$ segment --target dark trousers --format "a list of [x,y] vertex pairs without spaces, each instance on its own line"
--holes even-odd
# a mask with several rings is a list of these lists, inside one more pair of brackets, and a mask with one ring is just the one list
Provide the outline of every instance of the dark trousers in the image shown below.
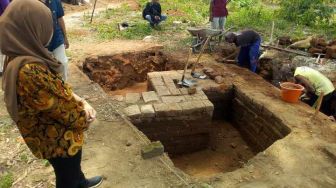
[[[332,105],[335,105],[333,101],[336,101],[336,91],[334,90],[333,92],[325,96],[324,97],[322,101],[320,111],[328,116],[336,116],[336,107]],[[318,96],[314,94],[309,100],[305,101],[304,102],[311,106],[313,106],[317,100],[318,98]]]
[[68,158],[57,158],[49,159],[49,161],[53,167],[56,177],[56,188],[86,188],[87,186],[87,182],[85,177],[81,169],[81,161],[82,151],[80,150],[77,154],[72,157]]

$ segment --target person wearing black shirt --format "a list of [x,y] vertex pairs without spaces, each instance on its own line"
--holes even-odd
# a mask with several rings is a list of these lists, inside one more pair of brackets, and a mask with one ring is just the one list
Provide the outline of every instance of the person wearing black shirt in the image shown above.
[[245,30],[238,33],[236,33],[230,32],[226,34],[225,39],[226,41],[230,43],[234,43],[237,47],[240,47],[240,50],[238,58],[238,64],[239,66],[249,68],[252,72],[256,72],[257,66],[258,61],[260,54],[261,36],[258,33],[253,30]]
[[149,22],[151,27],[153,27],[157,25],[161,22],[167,19],[167,17],[166,15],[162,15],[161,8],[161,4],[160,6],[159,0],[152,0],[152,1],[147,3],[145,8],[143,11],[143,18]]

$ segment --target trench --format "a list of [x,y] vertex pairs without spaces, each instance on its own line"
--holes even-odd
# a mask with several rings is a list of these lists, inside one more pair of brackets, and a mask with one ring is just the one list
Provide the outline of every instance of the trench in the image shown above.
[[214,176],[219,173],[231,172],[243,167],[245,163],[256,155],[269,147],[276,141],[283,138],[290,133],[290,129],[278,119],[272,115],[265,113],[268,110],[261,111],[257,105],[252,102],[240,91],[231,88],[224,91],[204,91],[214,106],[213,118],[209,120],[201,117],[197,120],[173,121],[153,121],[149,123],[145,123],[135,124],[137,128],[145,134],[150,140],[155,141],[159,140],[163,143],[165,150],[174,162],[175,166],[192,176],[198,178],[209,178]]
[[183,64],[181,63],[171,55],[162,52],[162,51],[154,49],[150,49],[145,51],[135,52],[131,52],[119,54],[102,56],[94,57],[90,57],[86,58],[83,64],[83,72],[88,75],[89,78],[100,85],[106,92],[112,95],[124,95],[131,92],[140,92],[147,91],[147,73],[155,71],[165,71],[183,69]]
[[[176,167],[193,177],[200,178],[210,178],[220,173],[231,172],[240,168],[249,160],[259,153],[266,149],[278,140],[283,138],[289,134],[291,130],[274,114],[266,107],[256,103],[242,90],[234,86],[227,86],[209,90],[203,90],[208,99],[214,105],[214,110],[210,116],[204,116],[204,113],[200,114],[195,112],[192,119],[156,118],[150,121],[133,122],[134,125],[152,141],[160,141],[164,145],[164,149],[168,154]],[[94,81],[98,83],[108,92],[118,92],[122,91],[121,94],[129,92],[134,92],[134,87],[146,82],[148,72],[181,69],[181,64],[171,59],[166,55],[160,52],[140,52],[142,53],[119,54],[107,57],[101,57],[94,60],[88,59],[84,64],[83,68],[85,73]],[[146,84],[138,92],[150,90],[153,88]],[[126,75],[118,75],[124,73]],[[107,75],[111,76],[106,78]]]

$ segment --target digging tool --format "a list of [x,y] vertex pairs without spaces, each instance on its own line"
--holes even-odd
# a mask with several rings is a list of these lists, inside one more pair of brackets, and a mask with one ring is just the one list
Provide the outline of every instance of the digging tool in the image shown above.
[[228,56],[223,59],[223,61],[236,61],[234,60],[230,60],[230,58],[235,57],[233,56],[237,55],[237,51],[234,52]]
[[206,46],[210,40],[211,38],[212,37],[208,37],[205,42],[204,45],[203,45],[201,50],[196,61],[193,65],[191,72],[191,75],[195,78],[205,79],[207,77],[204,75],[199,74],[201,73],[195,73],[196,66],[199,62],[202,55],[204,51]]
[[264,48],[269,48],[277,50],[286,52],[295,54],[309,57],[311,56],[310,54],[305,52],[296,50],[288,49],[286,47],[286,49],[274,46],[268,45],[260,45]]
[[184,69],[181,81],[178,84],[178,85],[186,87],[191,87],[195,85],[196,81],[192,80],[189,80],[185,79],[186,70],[187,70],[189,63],[189,61],[191,57],[192,52],[193,52],[192,48],[190,48],[186,63]]
[[92,13],[90,21],[90,25],[92,23],[93,19],[94,11],[95,13],[96,4],[98,0],[95,0],[95,1]]
[[322,55],[326,55],[321,53],[320,53],[316,53],[314,54],[318,56],[316,62],[314,63],[318,64],[322,64],[321,57]]

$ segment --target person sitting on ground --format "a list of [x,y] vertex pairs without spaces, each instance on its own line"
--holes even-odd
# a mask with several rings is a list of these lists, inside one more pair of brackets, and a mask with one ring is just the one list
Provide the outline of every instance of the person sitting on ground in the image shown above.
[[258,61],[260,54],[261,37],[258,33],[253,30],[243,30],[242,32],[236,33],[230,32],[225,35],[225,40],[230,43],[234,43],[237,47],[240,47],[240,50],[238,58],[238,64],[239,66],[249,68],[252,72],[256,72]]
[[152,0],[152,1],[147,3],[145,8],[143,11],[143,18],[148,21],[151,27],[157,26],[160,22],[164,21],[168,18],[167,17],[166,15],[162,15],[161,4],[160,6],[159,0]]
[[69,48],[69,43],[67,37],[66,29],[63,17],[64,15],[64,11],[62,5],[61,0],[40,0],[48,7],[52,13],[53,17],[54,29],[53,37],[48,47],[49,51],[53,53],[54,57],[60,62],[62,63],[62,78],[66,81],[67,81],[68,73],[68,58],[65,50]]
[[56,188],[82,188],[95,187],[102,182],[102,177],[98,176],[90,179],[86,179],[81,169],[81,163],[82,147],[84,140],[84,131],[88,130],[90,123],[96,118],[96,111],[83,99],[74,94],[68,84],[64,82],[60,74],[61,70],[61,63],[56,60],[46,48],[52,37],[53,31],[52,13],[44,4],[36,0],[14,0],[8,7],[0,19],[0,34],[3,38],[0,41],[0,47],[7,58],[5,62],[2,84],[2,88],[4,92],[4,99],[8,113],[17,126],[25,142],[34,156],[40,159],[47,159],[53,167],[56,177]]
[[[302,101],[306,103],[311,106],[314,106],[319,96],[323,93],[323,99],[321,105],[320,111],[328,116],[334,121],[336,117],[336,93],[335,88],[332,82],[328,78],[318,71],[309,67],[304,66],[295,68],[291,68],[288,64],[288,66],[283,66],[281,69],[282,74],[285,76],[285,80],[292,81],[305,87],[304,93],[304,97],[301,97]],[[292,79],[294,74],[294,80]]]
[[210,16],[209,20],[211,23],[212,30],[213,29],[220,30],[224,30],[226,19],[228,15],[227,4],[231,1],[229,0],[211,0],[210,5]]

